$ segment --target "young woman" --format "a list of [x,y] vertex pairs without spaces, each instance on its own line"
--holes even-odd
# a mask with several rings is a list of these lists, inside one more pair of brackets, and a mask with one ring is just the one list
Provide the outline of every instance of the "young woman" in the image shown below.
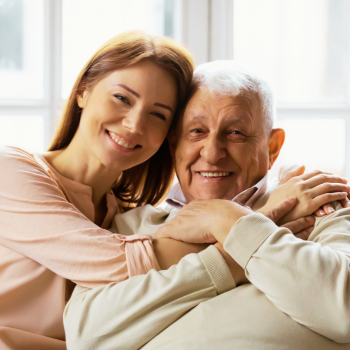
[[94,287],[112,282],[120,282],[136,274],[159,268],[152,246],[151,236],[137,235],[131,238],[112,234],[106,230],[115,214],[143,204],[156,204],[163,198],[172,182],[174,173],[166,136],[183,101],[193,73],[193,63],[188,51],[166,38],[149,36],[141,32],[128,32],[115,37],[101,47],[86,64],[76,80],[64,111],[60,125],[47,154],[33,154],[18,148],[8,147],[1,150],[0,157],[0,349],[66,349],[62,317],[63,310],[75,283],[87,287]]

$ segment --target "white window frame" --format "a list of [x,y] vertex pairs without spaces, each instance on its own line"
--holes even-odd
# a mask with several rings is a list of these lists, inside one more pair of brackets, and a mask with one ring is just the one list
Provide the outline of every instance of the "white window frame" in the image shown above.
[[[177,16],[183,21],[173,21],[181,28],[177,28],[175,38],[180,41],[182,41],[194,56],[196,65],[202,63],[217,59],[230,59],[234,58],[233,45],[233,10],[234,0],[178,0],[176,11],[182,14]],[[343,104],[333,105],[327,104],[323,105],[319,104],[277,104],[277,120],[292,119],[319,119],[340,118],[345,120],[346,126],[345,134],[350,136],[350,63],[349,65],[347,75],[347,102]],[[345,177],[350,178],[350,161],[346,161],[350,156],[350,137],[346,137],[344,168]],[[350,48],[350,23],[347,23],[348,42],[349,42],[348,48]],[[350,4],[348,4],[347,12],[350,18]],[[348,59],[347,61],[350,62],[350,52],[346,52]],[[314,131],[317,132],[317,125]]]
[[[175,0],[174,27],[174,38],[184,44],[194,56],[196,64],[218,59],[233,59],[233,8],[234,0]],[[42,115],[44,119],[44,145],[46,150],[52,138],[65,101],[62,100],[61,86],[62,48],[62,0],[44,0],[45,9],[44,14],[44,99],[39,101],[33,100],[0,101],[0,115]],[[283,105],[277,105],[277,116],[279,120],[296,118],[319,119],[334,117],[344,119],[346,123],[346,135],[350,135],[350,64],[347,74],[348,80],[347,103],[336,105],[307,105],[303,104]],[[350,159],[350,137],[346,137],[345,159]],[[345,162],[345,176],[350,179],[350,162]],[[348,23],[349,43],[350,48],[350,23]],[[350,53],[347,51],[348,60],[350,63]],[[348,12],[350,15],[350,3]]]
[[64,103],[61,97],[61,36],[62,32],[61,27],[62,0],[44,0],[44,82],[44,96],[42,100],[21,100],[17,99],[13,101],[0,100],[0,115],[41,115],[44,119],[44,148],[47,149],[53,136],[56,126],[57,119]]

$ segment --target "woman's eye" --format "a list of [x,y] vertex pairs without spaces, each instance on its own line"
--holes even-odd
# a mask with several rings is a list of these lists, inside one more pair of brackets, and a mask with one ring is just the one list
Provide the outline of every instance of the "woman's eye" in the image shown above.
[[243,133],[237,130],[233,130],[232,133],[233,134],[240,135]]
[[116,98],[120,100],[124,103],[130,104],[128,99],[121,95],[114,95]]
[[165,121],[166,119],[164,115],[160,113],[155,112],[155,113],[152,114],[159,118]]

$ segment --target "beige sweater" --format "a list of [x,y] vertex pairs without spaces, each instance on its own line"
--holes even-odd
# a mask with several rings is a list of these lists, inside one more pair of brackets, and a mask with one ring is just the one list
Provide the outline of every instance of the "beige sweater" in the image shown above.
[[[201,253],[188,255],[178,264],[165,271],[151,271],[146,275],[137,276],[118,284],[112,284],[90,290],[78,286],[65,310],[64,317],[68,349],[138,349],[143,346],[147,349],[326,349],[350,349],[350,209],[342,209],[338,204],[335,214],[316,220],[315,229],[307,241],[298,240],[288,230],[280,228],[260,214],[253,214],[239,220],[233,227],[224,246],[233,258],[244,268],[251,283],[237,288],[226,265],[218,251],[212,246]],[[116,216],[115,227],[124,232],[153,234],[160,225],[177,214],[178,210],[157,208],[147,206]]]

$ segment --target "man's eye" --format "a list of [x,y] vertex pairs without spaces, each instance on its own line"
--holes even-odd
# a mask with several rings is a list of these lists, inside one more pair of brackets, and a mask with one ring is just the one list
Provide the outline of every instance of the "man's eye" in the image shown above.
[[193,129],[189,131],[192,133],[196,133],[197,134],[202,132],[202,130],[200,129]]
[[232,133],[233,134],[240,135],[243,133],[237,130],[233,130]]
[[124,103],[130,104],[128,99],[125,97],[121,95],[118,94],[113,96],[117,97],[116,98],[120,100]]

